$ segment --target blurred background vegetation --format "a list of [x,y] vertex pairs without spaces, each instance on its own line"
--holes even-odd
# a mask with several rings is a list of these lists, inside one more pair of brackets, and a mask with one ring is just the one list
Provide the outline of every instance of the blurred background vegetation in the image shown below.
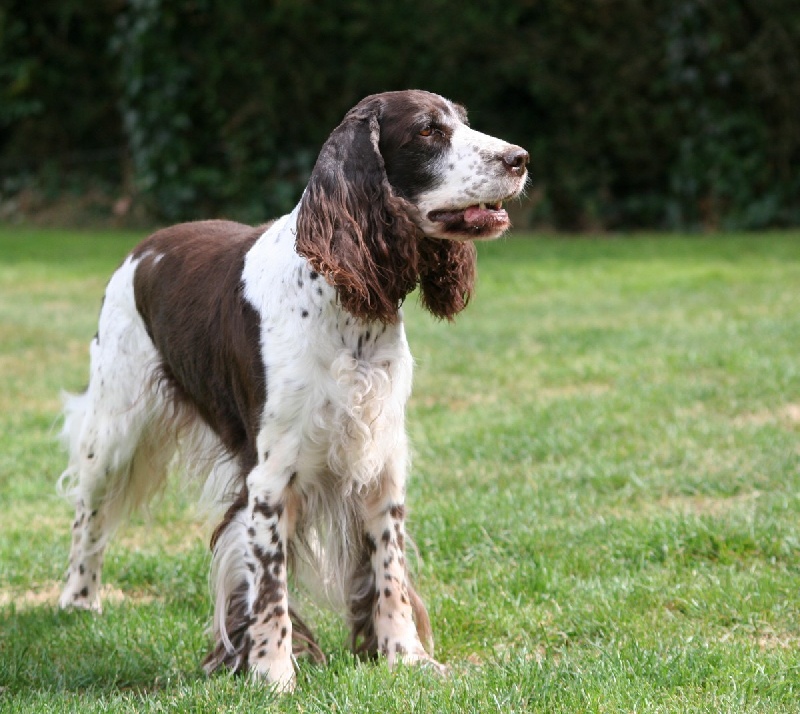
[[256,222],[288,210],[298,199],[322,142],[350,106],[369,93],[413,87],[429,89],[466,104],[474,127],[522,144],[531,151],[533,183],[526,203],[517,209],[517,224],[567,230],[668,229],[746,229],[800,225],[800,2],[793,0],[430,0],[424,3],[327,0],[0,0],[0,221],[146,223],[221,215]]

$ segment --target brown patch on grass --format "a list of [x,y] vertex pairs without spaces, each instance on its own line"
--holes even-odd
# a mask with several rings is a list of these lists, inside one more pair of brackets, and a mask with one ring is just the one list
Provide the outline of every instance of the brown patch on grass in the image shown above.
[[141,551],[156,547],[168,553],[182,553],[191,549],[207,540],[208,532],[204,526],[193,521],[178,520],[168,523],[160,523],[146,522],[142,525],[126,526],[111,540],[111,547],[116,546],[133,551]]
[[451,411],[459,413],[468,411],[476,407],[484,407],[498,402],[501,396],[495,391],[487,390],[485,391],[476,391],[466,394],[461,394],[456,397],[446,397],[427,394],[414,399],[415,404],[427,408],[431,408],[439,406],[444,407]]
[[654,514],[662,514],[667,513],[698,517],[707,516],[714,518],[722,517],[732,512],[746,508],[754,508],[761,495],[761,491],[756,490],[732,496],[683,495],[667,494],[654,501],[638,501],[623,508],[609,509],[615,517],[629,517],[633,514],[648,517]]
[[473,652],[466,656],[462,663],[463,667],[459,667],[459,661],[449,661],[447,667],[455,670],[462,669],[466,666],[478,669],[494,666],[498,659],[503,659],[510,655],[521,655],[525,661],[540,664],[547,658],[554,659],[552,655],[543,644],[538,644],[531,648],[530,644],[516,641],[508,644],[499,644],[492,648],[492,654],[486,653]]
[[[208,543],[209,529],[203,524],[181,512],[176,513],[174,517],[149,515],[146,509],[133,517],[133,522],[124,521],[109,543],[109,548],[139,552],[150,549],[158,549],[168,554],[177,554],[185,552],[200,544]],[[63,536],[64,542],[69,543],[72,518],[72,508],[64,501],[64,509],[43,509],[41,504],[22,504],[18,506],[15,515],[18,523],[24,523],[25,531],[46,532]]]
[[800,423],[800,404],[788,404],[780,410],[782,418],[796,424]]
[[760,649],[765,651],[776,650],[790,650],[794,651],[800,648],[800,637],[792,634],[770,631],[760,633],[757,637],[757,642]]
[[744,506],[753,506],[761,494],[758,490],[729,497],[717,497],[696,495],[690,496],[674,495],[664,496],[652,504],[642,504],[645,509],[649,507],[654,510],[678,512],[685,515],[706,516],[718,517],[727,514]]
[[68,340],[54,349],[52,345],[38,344],[18,349],[13,352],[0,354],[0,374],[5,375],[4,388],[0,396],[0,411],[10,413],[23,411],[31,413],[59,414],[62,409],[60,387],[48,388],[42,378],[42,374],[53,374],[64,375],[56,382],[67,383],[69,365],[83,362],[88,366],[88,341]]
[[550,401],[554,401],[578,397],[596,397],[605,395],[612,389],[611,385],[604,383],[585,382],[554,387],[544,387],[536,390],[536,396],[540,399]]
[[40,532],[44,531],[55,533],[63,532],[66,542],[71,538],[72,511],[64,513],[49,512],[40,505],[25,504],[25,507],[20,507],[15,513],[15,518],[19,526],[15,529],[27,532]]
[[733,420],[733,425],[740,428],[749,427],[758,427],[768,425],[777,425],[786,428],[794,429],[800,425],[800,404],[794,403],[789,403],[775,410],[761,410],[754,412],[746,413],[736,416]]
[[794,651],[800,647],[800,638],[797,634],[785,632],[777,631],[770,629],[758,631],[752,631],[730,630],[724,633],[718,640],[724,643],[742,639],[742,634],[744,634],[744,639],[754,641],[761,651],[789,650]]
[[[442,406],[455,413],[465,412],[477,407],[484,407],[494,405],[508,397],[499,389],[476,390],[469,393],[462,393],[455,397],[426,394],[413,398],[413,404],[428,408]],[[612,390],[612,386],[604,383],[580,383],[553,387],[526,388],[536,401],[551,402],[573,398],[591,398],[603,396]]]
[[[18,611],[49,606],[56,607],[63,583],[57,582],[49,582],[34,590],[18,591],[11,589],[0,589],[0,608],[13,604]],[[144,593],[125,593],[121,590],[109,585],[103,585],[100,591],[102,604],[116,604],[124,602],[139,604],[146,604],[157,600],[154,596]]]

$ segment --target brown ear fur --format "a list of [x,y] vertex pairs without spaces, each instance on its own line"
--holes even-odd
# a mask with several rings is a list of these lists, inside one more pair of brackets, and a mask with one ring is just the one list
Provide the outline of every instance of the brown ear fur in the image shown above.
[[384,162],[379,150],[381,101],[373,100],[352,109],[323,146],[301,203],[298,217],[296,248],[335,287],[344,308],[361,319],[392,323],[398,320],[398,309],[405,297],[420,283],[422,291],[422,304],[437,317],[450,319],[467,305],[474,278],[475,247],[471,244],[425,238],[411,218],[412,207],[406,200],[395,195],[386,177]]
[[386,177],[383,160],[378,150],[380,104],[376,102],[352,110],[323,146],[301,203],[298,221],[296,247],[335,287],[345,309],[362,319],[396,322],[398,306],[417,283],[415,252],[419,231],[409,216],[405,201],[394,195]]
[[438,239],[424,238],[419,241],[419,260],[421,300],[423,306],[437,317],[450,320],[467,306],[473,289],[476,269],[476,249],[473,243]]

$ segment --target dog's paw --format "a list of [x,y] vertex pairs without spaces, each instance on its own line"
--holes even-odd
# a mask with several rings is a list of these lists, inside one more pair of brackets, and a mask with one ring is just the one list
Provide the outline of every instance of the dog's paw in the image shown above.
[[391,665],[399,663],[405,666],[406,665],[423,668],[443,677],[447,675],[449,671],[447,667],[439,662],[429,655],[424,650],[420,652],[399,655]]
[[447,674],[448,669],[428,654],[418,639],[416,638],[406,642],[399,640],[393,643],[387,642],[382,650],[387,659],[389,667],[393,668],[398,664],[406,666],[423,667],[443,676]]
[[293,662],[291,656],[283,656],[271,658],[266,656],[257,659],[251,666],[251,673],[255,678],[272,686],[276,692],[283,694],[294,692],[296,685],[296,677]]
[[102,614],[102,606],[98,592],[90,592],[88,588],[84,587],[77,591],[73,588],[67,586],[62,592],[58,602],[58,607],[63,610],[69,610],[69,609],[90,611],[98,614]]

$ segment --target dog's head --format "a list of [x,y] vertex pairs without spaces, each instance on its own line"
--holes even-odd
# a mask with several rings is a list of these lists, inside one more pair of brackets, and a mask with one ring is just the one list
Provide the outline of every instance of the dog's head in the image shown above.
[[396,320],[398,304],[419,283],[424,305],[437,316],[451,318],[467,304],[474,280],[475,249],[470,240],[499,237],[511,224],[501,203],[520,194],[527,180],[528,153],[523,149],[469,128],[465,109],[435,94],[414,90],[369,96],[351,109],[323,146],[301,203],[298,219],[297,249],[336,287],[344,307],[360,317],[391,322]]
[[413,205],[414,220],[426,236],[451,239],[496,238],[510,226],[507,213],[502,207],[503,202],[519,196],[527,179],[528,152],[519,147],[469,128],[466,109],[437,95],[417,91],[389,93],[365,100],[368,105],[377,101],[381,107],[379,118],[380,130],[379,149],[384,161],[389,182],[394,191]]

